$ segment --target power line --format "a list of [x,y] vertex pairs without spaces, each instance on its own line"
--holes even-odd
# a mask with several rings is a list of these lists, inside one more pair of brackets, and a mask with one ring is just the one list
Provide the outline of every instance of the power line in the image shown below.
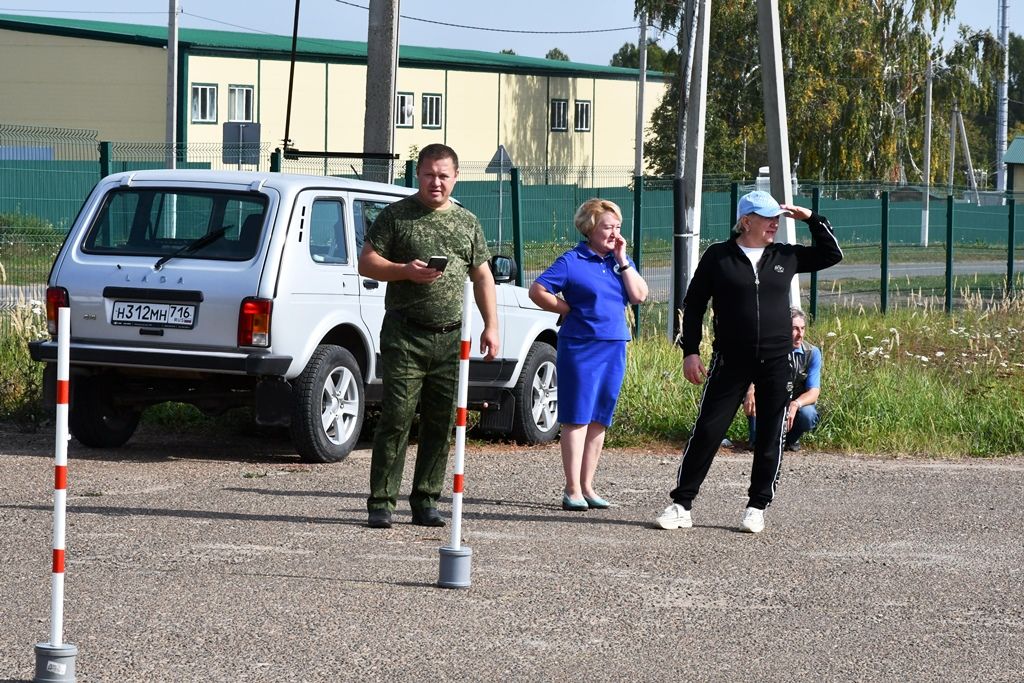
[[[455,28],[493,32],[519,34],[544,35],[571,35],[604,33],[628,30],[633,31],[637,30],[637,26],[584,30],[560,31],[543,31],[507,29],[464,25],[420,18],[400,14],[401,19]],[[369,8],[345,0],[334,0],[338,3],[365,10]]]
[[[278,35],[271,32],[232,23],[196,14],[182,10],[180,14],[189,16],[213,23],[231,27],[254,33],[261,33],[267,35]],[[305,40],[314,40],[312,39],[302,38]]]
[[92,10],[48,10],[21,8],[8,8],[0,7],[0,11],[5,12],[27,13],[51,15],[54,14],[94,14],[117,15],[128,15],[155,14],[166,15],[168,11],[114,11]]

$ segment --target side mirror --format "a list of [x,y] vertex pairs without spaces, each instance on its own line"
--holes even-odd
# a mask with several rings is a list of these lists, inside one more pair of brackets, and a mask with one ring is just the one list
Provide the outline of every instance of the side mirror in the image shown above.
[[489,265],[496,284],[515,282],[518,271],[517,265],[513,259],[507,256],[495,255],[490,260]]

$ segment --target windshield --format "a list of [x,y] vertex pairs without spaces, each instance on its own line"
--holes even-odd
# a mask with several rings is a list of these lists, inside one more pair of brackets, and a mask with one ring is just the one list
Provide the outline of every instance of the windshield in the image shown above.
[[241,261],[253,258],[259,245],[268,198],[257,194],[209,191],[121,188],[108,194],[100,211],[89,229],[82,247],[86,253],[137,256],[165,257]]

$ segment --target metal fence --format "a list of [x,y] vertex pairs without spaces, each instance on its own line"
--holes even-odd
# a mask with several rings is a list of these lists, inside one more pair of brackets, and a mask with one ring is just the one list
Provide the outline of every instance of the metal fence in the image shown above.
[[[794,201],[829,216],[846,255],[843,263],[814,277],[801,276],[804,303],[814,312],[820,306],[860,306],[884,310],[928,298],[952,308],[966,288],[985,297],[1019,296],[1024,260],[1020,200],[990,196],[980,205],[967,201],[975,195],[960,187],[951,196],[929,196],[927,235],[922,227],[925,195],[919,188],[871,182],[832,182],[800,184]],[[8,328],[4,312],[42,298],[50,266],[85,197],[100,178],[113,172],[166,167],[274,171],[385,180],[411,188],[415,185],[412,161],[315,158],[289,158],[263,145],[192,144],[172,146],[162,143],[99,141],[95,131],[52,129],[0,125],[0,334]],[[454,196],[480,218],[493,251],[517,257],[525,285],[580,238],[573,225],[574,210],[585,200],[597,196],[617,202],[623,210],[623,232],[630,241],[640,270],[651,285],[652,299],[640,312],[645,329],[661,329],[670,298],[673,203],[671,179],[633,176],[631,167],[526,167],[495,169],[485,162],[463,160]],[[733,222],[737,197],[754,186],[706,176],[703,189],[700,231],[702,246],[727,238]],[[797,240],[806,241],[810,236],[798,223]]]

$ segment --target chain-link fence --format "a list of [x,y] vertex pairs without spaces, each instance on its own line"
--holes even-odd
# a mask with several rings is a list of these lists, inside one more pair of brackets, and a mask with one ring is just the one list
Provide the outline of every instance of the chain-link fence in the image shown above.
[[[921,188],[873,182],[802,183],[797,188],[793,202],[816,209],[831,220],[845,254],[844,262],[815,276],[800,276],[805,306],[847,306],[887,308],[930,298],[952,307],[967,289],[975,295],[1000,298],[1020,290],[1024,259],[1021,210],[1011,198],[986,195],[979,205],[965,188],[954,188],[951,200],[943,187],[926,199]],[[413,188],[416,183],[411,161],[288,155],[271,149],[269,143],[228,145],[209,143],[170,146],[164,143],[98,141],[96,131],[53,129],[0,125],[0,334],[7,327],[3,311],[42,298],[49,268],[86,195],[103,175],[123,171],[169,167],[226,170],[277,171],[383,181]],[[656,321],[645,329],[663,330],[670,297],[674,219],[672,178],[634,177],[630,167],[539,167],[497,168],[486,162],[462,160],[454,196],[479,217],[494,251],[519,259],[523,283],[528,285],[551,261],[581,239],[572,222],[576,208],[590,197],[614,200],[623,211],[623,230],[639,268],[651,286],[651,301],[642,308],[640,317]],[[727,178],[706,176],[702,189],[700,246],[726,239],[733,224],[737,198],[755,185],[733,183]],[[810,234],[797,223],[796,240],[807,243]]]

